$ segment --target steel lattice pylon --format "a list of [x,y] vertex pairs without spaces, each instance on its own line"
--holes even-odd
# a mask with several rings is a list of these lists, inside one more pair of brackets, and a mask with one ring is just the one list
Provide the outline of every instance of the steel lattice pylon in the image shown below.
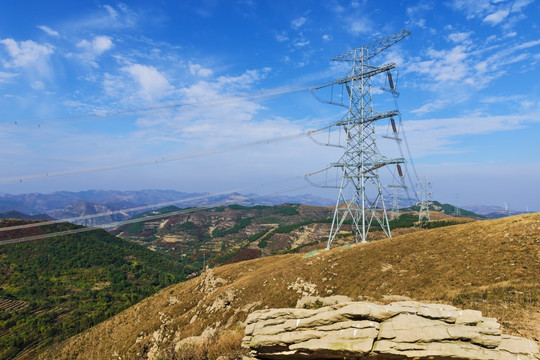
[[334,166],[342,169],[343,175],[334,213],[332,224],[327,246],[329,248],[345,222],[349,218],[356,243],[367,241],[367,235],[374,219],[377,221],[387,236],[391,237],[390,229],[379,176],[378,169],[386,165],[404,163],[404,159],[388,159],[380,155],[376,145],[375,126],[375,121],[399,115],[397,110],[385,112],[374,111],[371,84],[372,77],[395,68],[395,64],[388,64],[379,67],[370,65],[370,59],[410,34],[407,30],[403,30],[393,35],[376,41],[366,46],[354,49],[334,58],[335,61],[345,61],[351,64],[352,68],[346,77],[332,83],[345,85],[349,96],[349,105],[347,113],[336,125],[342,126],[347,136],[345,151],[341,158]]
[[421,200],[420,205],[419,216],[418,221],[420,222],[424,219],[425,219],[430,222],[429,203],[429,195],[432,195],[429,191],[429,187],[431,183],[424,176],[419,184],[421,188]]

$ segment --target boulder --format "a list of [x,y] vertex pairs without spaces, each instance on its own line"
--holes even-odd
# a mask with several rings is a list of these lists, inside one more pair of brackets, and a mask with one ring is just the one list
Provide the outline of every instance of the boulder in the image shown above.
[[[261,359],[356,359],[366,357],[373,359],[406,359],[421,358],[437,360],[451,359],[500,360],[540,360],[538,345],[534,342],[526,339],[502,334],[499,324],[496,319],[484,317],[478,310],[461,310],[449,305],[423,303],[411,301],[402,301],[381,305],[365,302],[352,302],[347,298],[334,298],[326,300],[322,298],[314,298],[300,303],[297,309],[269,309],[257,311],[248,316],[243,346],[250,349],[252,358]],[[314,303],[323,307],[312,309],[310,304]]]

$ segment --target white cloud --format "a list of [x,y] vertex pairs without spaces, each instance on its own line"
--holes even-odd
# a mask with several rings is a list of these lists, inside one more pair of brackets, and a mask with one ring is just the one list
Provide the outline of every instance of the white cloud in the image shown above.
[[113,42],[110,37],[106,36],[96,36],[90,41],[86,40],[82,40],[76,45],[84,51],[76,56],[84,62],[90,63],[94,67],[99,67],[96,60],[100,56],[107,51],[113,48],[114,46]]
[[43,25],[39,25],[41,26],[36,26],[40,29],[49,35],[57,37],[58,35],[59,37],[59,33],[56,31],[47,26]]
[[457,33],[452,33],[448,35],[448,38],[451,42],[465,44],[467,45],[472,43],[470,37],[472,34],[472,32],[455,32]]
[[303,41],[299,41],[294,43],[295,46],[300,47],[304,47],[310,44],[310,41],[309,40],[305,40]]
[[333,39],[333,37],[332,36],[328,34],[325,34],[322,36],[322,40],[325,41],[329,41]]
[[419,115],[421,115],[442,109],[446,107],[451,103],[453,103],[448,99],[438,99],[436,100],[427,102],[427,103],[416,109],[411,110],[411,113]]
[[469,55],[465,46],[459,45],[449,50],[442,50],[438,51],[430,48],[427,52],[429,60],[422,61],[414,63],[408,67],[408,71],[416,72],[427,75],[431,78],[438,82],[456,82],[464,79],[468,74],[468,68],[466,64],[466,61]]
[[417,26],[422,28],[426,28],[426,24],[425,13],[432,9],[432,5],[426,3],[422,3],[406,8],[406,12],[409,18],[408,22],[406,23],[413,26]]
[[19,74],[3,72],[0,71],[0,82],[6,82],[10,79],[17,76]]
[[109,5],[103,5],[101,11],[89,13],[83,17],[72,20],[66,23],[65,26],[70,32],[84,30],[101,31],[111,29],[119,29],[134,28],[137,24],[140,16],[123,3],[119,3],[116,7]]
[[487,116],[468,116],[452,118],[448,118],[421,120],[407,120],[405,126],[409,145],[411,146],[411,152],[416,157],[421,157],[433,154],[448,154],[465,151],[467,150],[459,148],[456,144],[462,136],[485,135],[497,132],[513,130],[521,128],[533,123],[540,123],[540,118],[538,113],[532,112],[527,114],[519,115]]
[[98,56],[109,50],[114,46],[112,41],[110,37],[106,36],[96,36],[91,42],[84,40],[80,41],[77,45],[79,47],[85,49],[89,52],[96,56]]
[[151,116],[140,118],[137,123],[146,136],[161,141],[164,137],[175,139],[166,141],[179,141],[213,147],[223,144],[235,143],[250,136],[262,138],[282,133],[287,127],[282,128],[276,123],[269,122],[264,125],[254,121],[254,117],[263,107],[248,97],[240,95],[237,90],[250,88],[254,84],[265,76],[270,71],[269,67],[261,70],[249,70],[237,76],[221,76],[213,81],[202,80],[188,86],[176,90],[177,97],[183,102],[193,104],[188,107],[179,107],[176,111],[158,116]]
[[0,44],[3,44],[11,58],[11,61],[2,61],[5,68],[24,68],[40,76],[50,76],[50,71],[48,62],[50,55],[54,53],[54,47],[49,44],[39,44],[31,40],[17,42],[10,38],[6,39],[0,40]]
[[284,42],[289,40],[289,38],[285,32],[277,33],[275,37],[278,42]]
[[[414,110],[413,113],[423,114],[442,109],[448,106],[457,104],[455,100],[450,101],[446,98],[451,91],[451,99],[459,98],[464,101],[478,90],[486,87],[496,79],[501,77],[511,70],[510,65],[534,59],[534,55],[527,51],[532,47],[540,45],[540,40],[531,41],[516,45],[507,43],[502,45],[482,44],[462,33],[449,34],[449,40],[462,44],[448,49],[438,50],[431,48],[427,50],[425,58],[416,57],[406,63],[405,71],[422,75],[418,85],[423,89],[437,94],[436,100],[427,101],[424,105]],[[498,39],[493,39],[498,42],[504,40]]]
[[111,49],[113,47],[113,43],[111,39],[107,36],[98,36],[93,39],[92,44],[92,48],[97,55],[99,55],[106,51]]
[[261,70],[249,70],[245,71],[242,75],[236,76],[220,76],[217,80],[218,84],[232,86],[236,89],[237,88],[245,88],[250,86],[254,83],[264,78],[272,69],[268,67],[266,67]]
[[118,18],[118,13],[114,8],[109,5],[105,5],[103,6],[111,18],[114,19]]
[[350,33],[356,36],[363,34],[371,33],[373,30],[373,25],[371,20],[364,16],[356,16],[345,19],[345,30]]
[[510,11],[505,9],[502,9],[488,15],[483,19],[483,22],[486,22],[493,26],[494,26],[502,22],[503,20],[507,18],[510,13]]
[[43,82],[41,81],[33,81],[35,82],[31,83],[31,87],[36,90],[43,90],[45,86]]
[[511,11],[514,12],[521,12],[525,7],[534,2],[534,0],[516,0],[512,5]]
[[526,49],[534,46],[540,45],[540,40],[533,40],[535,41],[531,41],[521,44],[520,44],[514,47],[515,51],[516,50]]
[[488,0],[476,0],[472,1],[468,0],[453,0],[448,4],[456,10],[463,11],[468,19],[482,19],[484,23],[494,26],[502,23],[506,20],[503,26],[507,31],[509,29],[521,20],[525,19],[524,9],[535,0],[492,1]]
[[453,8],[457,10],[464,11],[468,19],[470,19],[478,17],[483,16],[493,8],[492,4],[491,4],[490,0],[477,0],[473,1],[467,0],[454,0],[450,3]]
[[307,22],[307,18],[305,17],[300,17],[291,21],[291,28],[297,30],[301,27]]
[[130,74],[139,86],[139,93],[142,98],[150,101],[154,101],[162,98],[166,93],[172,89],[172,88],[165,76],[158,71],[155,67],[138,64],[135,64],[121,68],[124,71]]
[[208,77],[212,75],[213,75],[213,71],[211,69],[205,68],[198,64],[189,63],[189,68],[190,72],[192,75],[196,75],[202,77]]

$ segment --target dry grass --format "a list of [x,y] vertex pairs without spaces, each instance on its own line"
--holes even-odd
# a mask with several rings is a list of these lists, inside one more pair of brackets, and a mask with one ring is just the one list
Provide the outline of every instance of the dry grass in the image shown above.
[[509,218],[477,222],[404,234],[393,238],[353,246],[347,249],[335,248],[329,251],[321,251],[309,259],[300,254],[276,256],[248,261],[216,268],[200,277],[165,289],[109,320],[57,346],[42,358],[47,359],[110,359],[115,352],[124,358],[132,358],[137,349],[137,340],[148,347],[157,346],[163,355],[179,339],[199,335],[207,328],[226,330],[237,329],[252,310],[268,307],[293,307],[303,295],[346,295],[352,298],[382,301],[384,295],[406,296],[416,300],[454,304],[459,307],[481,310],[485,315],[499,318],[506,333],[524,336],[536,340],[540,340],[538,294],[540,290],[538,275],[540,251],[540,214],[529,214]]
[[212,336],[202,341],[196,341],[190,342],[184,345],[177,351],[171,347],[169,351],[166,351],[165,358],[168,360],[215,360],[219,358],[222,360],[241,360],[243,355],[247,355],[247,351],[241,348],[241,344],[244,333],[244,329],[236,329],[234,330],[228,330],[217,332]]

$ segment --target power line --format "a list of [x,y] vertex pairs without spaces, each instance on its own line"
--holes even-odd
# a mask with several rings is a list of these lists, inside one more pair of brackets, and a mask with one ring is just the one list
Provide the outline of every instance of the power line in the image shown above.
[[[143,211],[177,204],[194,201],[202,200],[216,196],[228,194],[234,192],[239,192],[281,183],[302,178],[302,176],[296,176],[274,181],[266,184],[262,184],[255,186],[250,186],[208,194],[182,199],[146,205],[130,208],[103,212],[95,214],[87,215],[41,222],[37,223],[33,223],[8,227],[0,228],[0,232],[30,228],[69,222],[77,222],[83,220],[93,219],[106,216],[110,216],[125,213]],[[102,227],[106,227],[103,224]]]
[[[210,105],[214,106],[222,104],[232,103],[251,98],[268,98],[285,94],[307,90],[317,84],[315,83],[308,84],[306,83],[255,91],[247,93],[242,93],[231,96],[222,96],[204,100],[196,101],[189,101],[142,107],[127,109],[116,109],[104,111],[97,110],[93,112],[69,115],[41,118],[17,120],[0,121],[0,123],[10,124],[18,126],[29,126],[24,124],[44,123],[57,120],[66,120],[90,118],[82,121],[98,121],[113,116],[124,115],[170,109],[182,107],[202,107]],[[68,124],[73,122],[67,123],[56,123],[51,125]]]
[[[0,246],[3,245],[14,244],[44,239],[52,237],[67,235],[91,231],[98,230],[104,230],[104,228],[114,228],[129,224],[161,218],[169,218],[174,216],[197,211],[210,209],[219,206],[225,205],[228,201],[223,201],[212,205],[213,206],[203,206],[194,208],[184,209],[178,211],[154,215],[141,218],[126,220],[126,221],[110,223],[102,225],[104,227],[86,227],[82,228],[37,235],[13,239],[4,240],[0,240]],[[268,194],[249,197],[248,200],[252,200],[303,189],[308,186],[302,186]],[[57,221],[29,224],[26,225],[42,226],[66,222],[59,220]],[[0,228],[0,231],[15,230],[25,228],[25,225],[4,228]],[[207,196],[215,196],[216,194]]]
[[232,151],[254,146],[270,144],[270,143],[291,140],[307,136],[328,129],[329,126],[319,129],[306,131],[301,133],[266,139],[241,144],[195,152],[190,153],[178,154],[167,157],[163,157],[126,163],[116,164],[108,166],[87,168],[73,170],[23,176],[19,176],[6,178],[0,178],[0,185],[26,182],[46,179],[48,178],[79,174],[106,171],[140,166],[144,166],[177,161],[185,159]]

